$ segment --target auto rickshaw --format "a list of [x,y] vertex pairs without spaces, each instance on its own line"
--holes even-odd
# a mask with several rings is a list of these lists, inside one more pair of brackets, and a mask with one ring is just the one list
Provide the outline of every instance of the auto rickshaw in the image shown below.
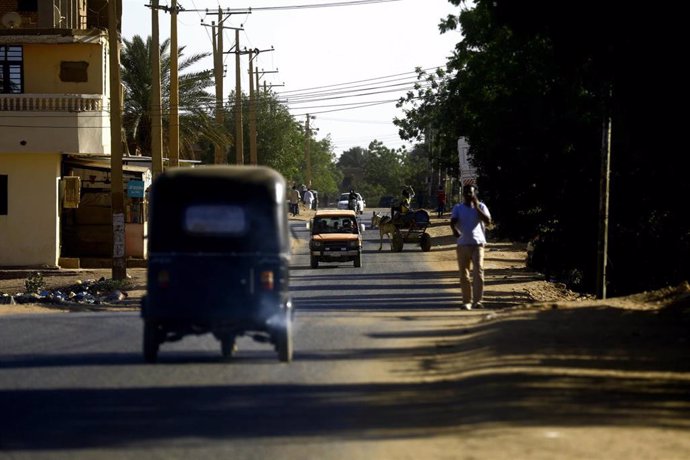
[[258,341],[273,344],[281,362],[291,362],[293,354],[292,333],[293,308],[289,292],[289,267],[290,245],[286,204],[286,185],[283,176],[270,168],[257,166],[202,166],[193,168],[174,168],[159,176],[151,186],[148,243],[149,260],[147,278],[147,294],[142,303],[141,316],[144,322],[143,353],[146,362],[156,362],[161,343],[182,340],[187,335],[212,333],[220,342],[221,355],[228,359],[236,351],[236,338],[247,335]]

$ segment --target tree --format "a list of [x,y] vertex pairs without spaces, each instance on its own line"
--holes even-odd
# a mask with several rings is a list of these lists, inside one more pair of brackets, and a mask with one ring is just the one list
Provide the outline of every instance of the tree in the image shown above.
[[[194,54],[188,57],[183,56],[184,46],[178,49],[179,83],[180,158],[192,159],[196,157],[196,144],[202,139],[229,145],[231,138],[227,132],[216,124],[210,113],[215,98],[205,90],[213,85],[212,70],[182,73],[209,55],[209,53]],[[143,153],[151,154],[151,122],[150,107],[152,83],[152,76],[150,60],[152,41],[150,36],[145,42],[140,36],[136,35],[131,40],[123,39],[123,48],[121,56],[122,80],[125,92],[123,124],[127,138],[128,145],[140,147]],[[166,151],[168,126],[170,77],[169,38],[160,45],[163,128],[163,144]]]
[[378,203],[379,197],[389,194],[398,195],[402,186],[404,185],[403,170],[403,151],[396,150],[388,148],[381,142],[377,140],[373,140],[369,145],[363,158],[364,166],[363,183],[360,187],[363,194]]
[[[257,163],[278,170],[290,183],[306,184],[305,135],[304,129],[289,112],[288,108],[280,102],[272,91],[257,91],[258,100],[256,113],[257,127]],[[319,192],[319,199],[324,200],[331,194],[336,194],[340,177],[335,165],[335,157],[330,139],[315,140],[312,133],[310,140],[310,152],[312,172],[312,187]],[[249,164],[249,97],[242,93],[244,148],[244,164]],[[225,126],[228,131],[235,132],[235,93],[231,91],[226,103]],[[205,147],[206,155],[211,159],[213,154],[213,146],[206,142]],[[234,151],[231,150],[228,162],[234,165],[235,161]]]
[[343,191],[353,189],[361,190],[365,167],[365,157],[369,151],[357,146],[344,151],[338,159],[337,163],[338,169],[341,171],[343,178],[339,188]]
[[[596,14],[573,5],[557,6],[538,0],[521,2],[478,0],[474,6],[444,20],[440,26],[441,32],[461,27],[464,35],[448,65],[449,77],[426,99],[415,93],[404,102],[416,104],[400,126],[412,137],[431,124],[451,138],[461,132],[469,138],[472,156],[479,167],[481,196],[490,201],[502,235],[518,239],[538,234],[541,253],[548,255],[539,269],[584,289],[593,288],[598,219],[600,150],[603,118],[613,116],[610,252],[610,293],[622,293],[641,288],[653,288],[690,277],[690,235],[685,200],[689,193],[683,170],[676,165],[683,129],[674,125],[678,118],[664,116],[684,85],[670,63],[676,62],[682,41],[673,36],[683,29],[667,23],[679,17],[662,9],[623,8],[610,0],[597,7]],[[667,183],[663,201],[654,195],[637,193],[642,183]],[[640,264],[657,268],[651,275],[638,269]],[[461,0],[450,0],[456,6]]]

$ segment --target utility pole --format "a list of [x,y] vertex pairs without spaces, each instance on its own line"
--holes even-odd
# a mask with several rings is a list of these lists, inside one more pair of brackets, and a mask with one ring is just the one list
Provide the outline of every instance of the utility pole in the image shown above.
[[[250,165],[257,165],[257,144],[256,121],[256,97],[254,87],[254,81],[253,60],[255,56],[253,50],[249,50],[249,66],[248,70],[249,78],[249,121]],[[257,54],[258,56],[258,49]]]
[[[259,101],[259,93],[260,89],[259,80],[259,69],[253,70],[253,60],[260,51],[261,50],[254,50],[257,54],[253,56],[253,53],[250,49],[249,60],[249,70],[250,92],[249,112],[250,120],[250,164],[254,165],[258,165],[257,136],[257,116]],[[272,46],[271,51],[274,50]]]
[[[224,123],[223,94],[223,57],[222,53],[223,47],[223,30],[222,23],[224,21],[220,7],[218,10],[218,28],[216,32],[215,21],[212,26],[213,34],[214,77],[215,81],[216,100],[215,109],[215,118],[218,125],[222,127]],[[224,146],[217,144],[215,146],[215,153],[214,164],[227,164],[227,154]]]
[[169,130],[168,152],[169,164],[170,168],[179,166],[179,89],[178,66],[178,48],[177,17],[178,11],[177,0],[171,0],[171,34],[170,57],[170,101]]
[[255,70],[254,75],[250,75],[250,77],[255,76],[255,87],[257,94],[260,90],[259,77],[259,73],[258,66]]
[[119,0],[109,0],[108,21],[109,64],[110,104],[111,173],[111,199],[113,238],[112,280],[126,280],[125,235],[124,196],[122,146],[122,110],[120,64],[119,31],[118,25],[119,19],[118,8]]
[[[221,128],[224,124],[225,115],[224,104],[224,87],[223,82],[224,76],[223,53],[223,31],[227,29],[236,31],[236,43],[233,48],[239,46],[239,31],[243,30],[242,28],[228,27],[223,26],[224,21],[233,14],[245,13],[248,14],[252,11],[225,12],[225,17],[221,8],[217,10],[218,20],[218,24],[214,20],[211,25],[212,31],[212,44],[214,67],[215,93],[215,118],[217,123]],[[226,145],[215,145],[214,158],[214,164],[228,164],[228,159]],[[236,134],[235,138],[236,152],[238,142],[243,145],[242,132],[237,130],[238,122],[236,109],[235,113],[236,119]],[[238,165],[244,163],[239,160],[241,154],[243,159],[243,151],[236,154],[236,161]],[[239,72],[239,61],[236,61],[236,71]],[[239,126],[241,127],[242,123],[240,110]],[[207,26],[202,20],[201,25]],[[235,83],[239,85],[239,79]],[[239,101],[241,108],[241,97]]]
[[240,62],[240,47],[239,30],[236,30],[235,44],[236,62],[236,90],[235,113],[235,128],[236,132],[235,141],[236,164],[241,166],[244,162],[244,149],[242,113],[241,75]]
[[609,210],[610,174],[611,142],[611,116],[609,111],[610,107],[611,91],[609,90],[606,96],[604,115],[602,125],[600,188],[599,223],[599,229],[597,259],[597,283],[596,290],[597,298],[602,299],[606,299],[607,269]]
[[[258,69],[258,67],[255,71],[256,81],[256,87],[257,91],[259,91],[260,85],[260,75],[262,76],[269,73],[278,73],[278,69],[277,69],[273,71],[267,71],[262,69],[260,73]],[[266,83],[264,80],[264,92],[265,94],[267,88]]]
[[305,133],[306,133],[305,140],[305,154],[306,172],[306,176],[307,186],[311,188],[312,182],[312,173],[311,166],[310,147],[311,134],[310,123],[310,119],[314,119],[317,117],[306,114]]
[[283,84],[271,84],[267,85],[267,84],[264,80],[264,93],[268,93],[268,89],[275,87],[283,87],[285,86],[284,82]]
[[[225,53],[231,53],[236,55],[236,100],[235,107],[236,137],[235,141],[236,147],[236,160],[238,165],[244,164],[243,134],[242,115],[241,84],[240,56],[247,53],[250,57],[249,68],[250,98],[249,105],[250,125],[252,122],[252,109],[253,78],[252,61],[261,51],[274,51],[273,47],[269,50],[260,50],[257,48],[249,50],[240,51],[239,44],[239,29],[236,32],[236,43],[234,47],[234,52],[232,49]],[[255,127],[250,126],[250,160],[251,164],[256,164],[256,140]]]
[[152,37],[151,54],[152,76],[152,87],[150,107],[151,117],[151,138],[152,174],[154,178],[163,172],[162,139],[161,88],[160,67],[160,48],[159,37],[158,0],[152,0],[151,4],[152,20]]

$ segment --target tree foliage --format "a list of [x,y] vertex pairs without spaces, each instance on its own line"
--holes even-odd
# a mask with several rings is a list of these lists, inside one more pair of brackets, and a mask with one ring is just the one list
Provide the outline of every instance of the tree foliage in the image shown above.
[[[482,196],[489,204],[498,223],[497,235],[523,239],[539,236],[537,266],[550,276],[560,277],[578,289],[592,289],[595,281],[599,202],[600,165],[603,121],[609,116],[613,119],[610,251],[610,292],[624,292],[642,287],[654,287],[688,278],[690,249],[689,225],[683,208],[689,182],[681,177],[673,159],[678,152],[668,119],[659,122],[669,96],[681,86],[669,86],[674,75],[659,73],[669,65],[660,50],[672,44],[665,29],[644,20],[647,10],[614,7],[614,2],[605,2],[596,14],[574,5],[556,6],[536,0],[514,4],[508,1],[477,0],[472,8],[467,7],[441,21],[441,32],[461,28],[464,35],[444,71],[428,74],[418,71],[418,87],[399,102],[406,116],[396,121],[404,138],[421,140],[440,149],[436,162],[453,162],[456,153],[449,145],[460,136],[466,136],[471,144],[470,155],[480,170],[479,187]],[[650,180],[671,184],[672,193],[664,194],[664,200],[638,194],[641,185]],[[637,269],[640,253],[657,269],[652,276]],[[672,264],[661,263],[669,247],[673,247]],[[641,54],[654,66],[639,69]],[[653,32],[640,39],[643,25],[652,26]],[[459,7],[460,0],[449,1]]]
[[[290,114],[288,108],[270,91],[257,91],[256,123],[257,131],[257,164],[268,166],[278,171],[292,184],[307,184],[306,143],[309,142],[312,176],[312,188],[318,191],[321,199],[337,193],[340,180],[340,174],[335,165],[336,160],[332,144],[329,138],[318,140],[313,135],[307,140],[304,127]],[[242,93],[243,164],[250,164],[249,95]],[[225,108],[224,126],[227,131],[235,134],[235,109],[236,99],[234,91],[229,94]],[[231,145],[226,152],[226,161],[232,165],[236,162],[235,146]],[[212,163],[214,146],[206,142],[205,147],[207,161]]]
[[[213,86],[212,70],[190,71],[191,67],[209,55],[208,53],[195,54],[187,57],[183,56],[184,46],[178,49],[179,95],[179,126],[180,158],[196,159],[196,148],[200,138],[225,144],[230,143],[230,137],[226,131],[217,125],[211,113],[215,98],[206,89]],[[123,39],[123,47],[121,55],[121,77],[125,92],[123,124],[128,145],[141,148],[143,154],[151,155],[151,111],[150,107],[153,81],[151,61],[152,40],[150,36],[145,40],[136,34],[131,40]],[[163,150],[167,151],[169,117],[170,111],[170,58],[169,51],[170,39],[165,39],[160,46],[162,115],[163,131]]]

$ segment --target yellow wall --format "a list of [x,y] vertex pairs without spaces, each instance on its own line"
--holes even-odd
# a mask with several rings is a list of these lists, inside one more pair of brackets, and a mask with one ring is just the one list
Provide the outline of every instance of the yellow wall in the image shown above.
[[0,215],[0,266],[34,266],[43,265],[56,266],[59,258],[59,234],[58,193],[60,173],[61,154],[23,154],[0,154],[0,175],[8,175],[8,215]]
[[[24,73],[25,93],[42,94],[104,94],[104,55],[102,46],[97,44],[27,44],[23,46],[24,58]],[[61,82],[60,77],[60,67],[61,61],[84,61],[89,63],[87,73],[88,82]]]

